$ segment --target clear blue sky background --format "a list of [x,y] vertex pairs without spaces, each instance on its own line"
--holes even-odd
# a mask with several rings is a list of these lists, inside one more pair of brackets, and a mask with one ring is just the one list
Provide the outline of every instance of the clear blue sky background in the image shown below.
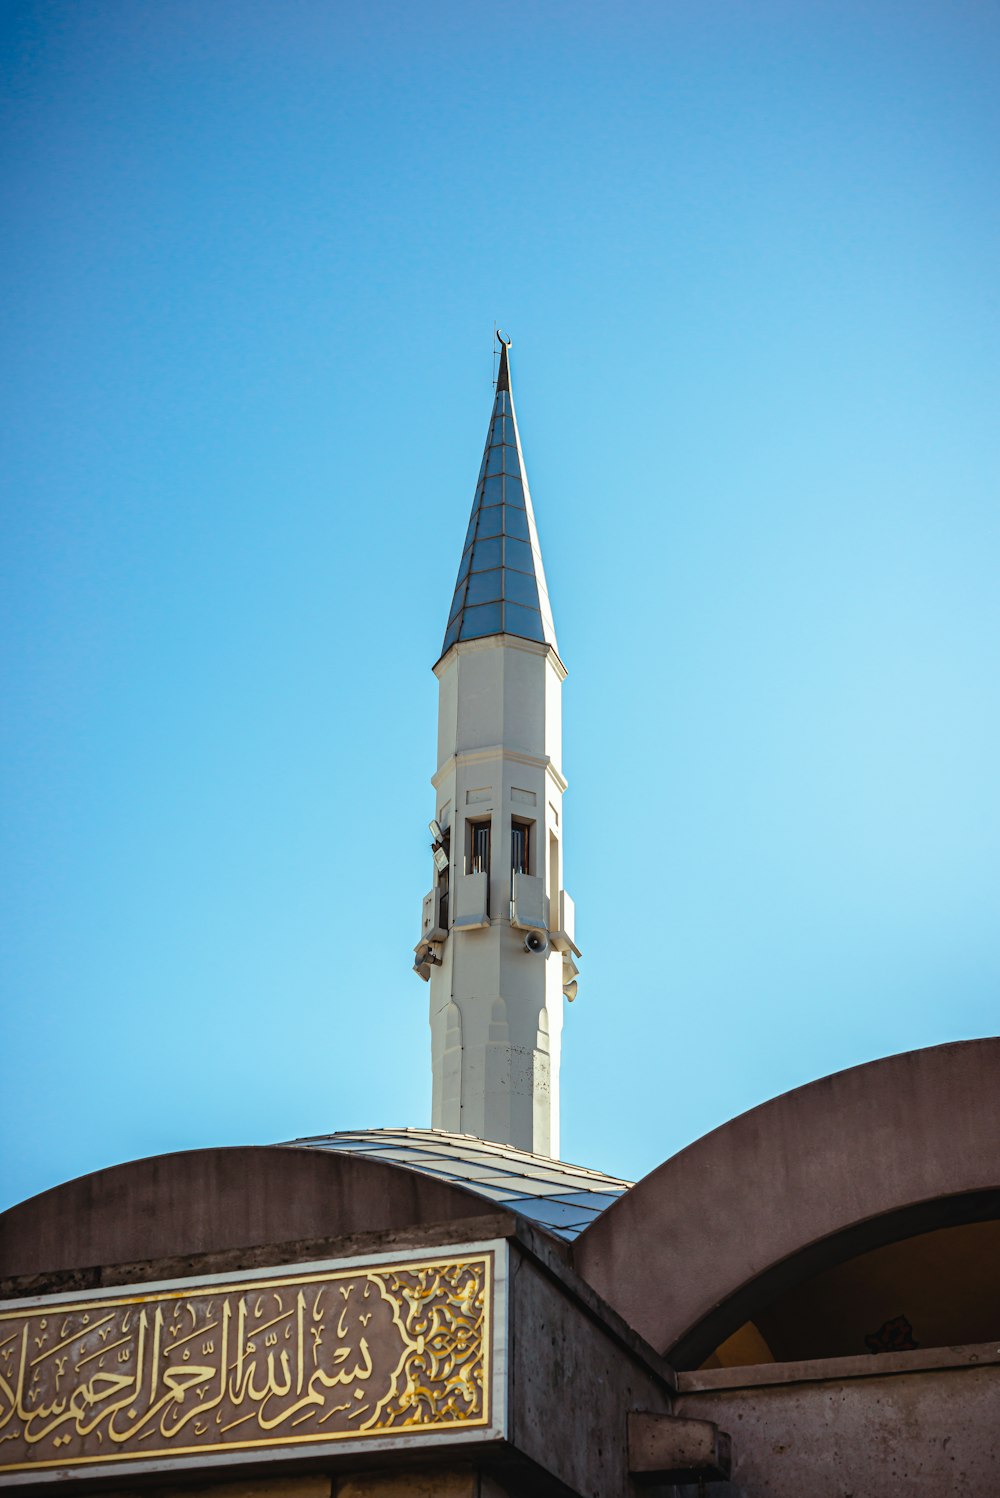
[[751,3],[314,3],[310,0],[3,4],[2,41],[3,796],[4,1203],[121,1159],[199,1145],[273,1141],[347,1127],[429,1123],[428,991],[409,970],[430,863],[437,658],[488,420],[494,318],[511,334],[521,429],[564,661],[567,872],[586,960],[564,1035],[564,1157],[637,1177],[697,1135],[775,1093],[880,1054],[995,1031],[1000,993],[1000,506],[998,267],[1000,263],[1000,6],[980,0]]

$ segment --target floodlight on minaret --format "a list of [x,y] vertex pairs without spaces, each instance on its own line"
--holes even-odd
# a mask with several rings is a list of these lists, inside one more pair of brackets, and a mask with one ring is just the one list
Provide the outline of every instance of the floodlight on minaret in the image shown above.
[[413,968],[429,983],[433,1070],[432,1125],[548,1155],[559,1154],[559,1068],[564,999],[577,993],[573,905],[564,889],[561,748],[561,687],[566,674],[558,649],[511,391],[508,342],[498,333],[500,358],[493,409],[441,655],[434,669],[440,685],[435,815],[431,825],[435,885],[424,898],[422,932]]

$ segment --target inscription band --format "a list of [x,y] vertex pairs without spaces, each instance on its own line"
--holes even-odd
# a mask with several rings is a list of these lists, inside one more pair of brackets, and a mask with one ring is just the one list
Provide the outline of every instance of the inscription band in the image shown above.
[[425,1259],[187,1286],[0,1311],[0,1474],[99,1463],[282,1447],[489,1425],[494,1265],[492,1252]]

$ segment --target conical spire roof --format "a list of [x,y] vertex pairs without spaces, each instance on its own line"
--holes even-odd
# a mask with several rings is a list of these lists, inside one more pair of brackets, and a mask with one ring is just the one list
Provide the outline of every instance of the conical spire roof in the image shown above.
[[510,389],[508,346],[501,338],[501,356],[492,415],[442,651],[446,653],[455,642],[505,633],[558,647]]

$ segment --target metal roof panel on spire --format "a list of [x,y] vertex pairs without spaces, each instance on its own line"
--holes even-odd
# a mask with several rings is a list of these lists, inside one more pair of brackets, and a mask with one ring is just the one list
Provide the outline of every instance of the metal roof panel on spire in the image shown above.
[[501,349],[495,399],[469,525],[441,654],[459,641],[505,633],[547,644],[558,650],[531,499],[521,449],[511,389],[508,352],[510,344],[497,334]]

